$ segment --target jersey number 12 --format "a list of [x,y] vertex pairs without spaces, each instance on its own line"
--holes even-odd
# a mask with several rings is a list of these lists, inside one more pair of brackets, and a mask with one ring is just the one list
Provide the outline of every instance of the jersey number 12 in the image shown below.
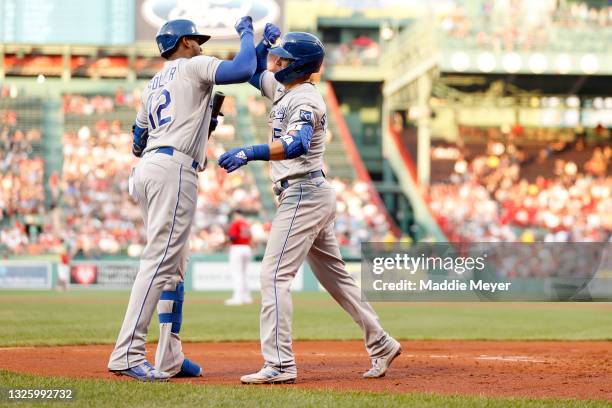
[[[171,96],[167,89],[163,89],[161,93],[158,95],[157,100],[159,102],[163,96],[164,102],[160,104],[153,106],[153,104],[149,103],[148,116],[150,125],[153,130],[164,125],[172,120],[171,116],[162,117],[162,111],[170,105],[171,101]],[[157,120],[157,125],[154,116],[154,112]]]

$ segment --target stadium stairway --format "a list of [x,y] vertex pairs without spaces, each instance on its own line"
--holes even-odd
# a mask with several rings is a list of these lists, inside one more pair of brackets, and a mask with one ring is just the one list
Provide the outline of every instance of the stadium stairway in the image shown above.
[[393,235],[398,238],[402,235],[398,226],[390,215],[381,198],[367,170],[344,118],[339,106],[337,98],[331,82],[328,82],[325,88],[325,98],[327,103],[329,120],[334,136],[332,140],[336,139],[336,143],[340,143],[342,154],[335,157],[332,153],[333,160],[337,160],[335,166],[336,168],[343,167],[349,169],[353,177],[351,180],[357,179],[365,183],[368,187],[371,199],[378,209],[384,215]]
[[383,141],[383,153],[391,166],[405,195],[410,201],[415,213],[415,217],[418,221],[419,225],[425,230],[426,235],[438,242],[446,242],[447,238],[430,210],[428,205],[423,196],[421,188],[415,178],[414,163],[406,147],[402,142],[401,137],[396,131],[390,127],[383,132],[383,137],[387,139]]
[[320,87],[323,95],[328,105],[328,111],[327,116],[328,124],[328,128],[331,133],[331,139],[326,146],[325,160],[328,167],[329,176],[345,179],[353,182],[357,177],[355,166],[347,155],[347,150],[343,141],[339,127],[337,115],[331,114],[330,101],[331,95],[330,90],[332,85],[328,83],[328,86],[324,86]]

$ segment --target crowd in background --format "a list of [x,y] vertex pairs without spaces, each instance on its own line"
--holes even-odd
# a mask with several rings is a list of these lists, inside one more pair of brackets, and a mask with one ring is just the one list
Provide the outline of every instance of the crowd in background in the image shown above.
[[140,107],[141,95],[141,90],[137,88],[130,92],[126,92],[122,87],[118,87],[115,92],[114,96],[102,95],[95,95],[91,96],[71,93],[63,94],[63,112],[68,115],[85,116],[107,114],[113,113],[117,107],[124,107],[136,110]]
[[[137,203],[128,195],[128,177],[137,160],[131,153],[131,135],[128,124],[112,119],[118,106],[137,108],[138,91],[126,93],[120,88],[114,96],[68,94],[63,97],[63,112],[68,116],[62,140],[63,167],[49,175],[45,184],[44,161],[41,156],[32,156],[32,143],[40,143],[41,133],[35,128],[25,133],[17,128],[17,114],[9,111],[3,117],[0,138],[3,147],[0,157],[3,172],[0,177],[0,206],[4,223],[0,229],[0,250],[5,254],[36,254],[62,251],[68,247],[73,255],[94,257],[106,254],[126,254],[137,257],[147,243]],[[253,175],[248,167],[228,174],[216,165],[216,160],[225,150],[224,143],[235,143],[236,99],[227,97],[223,106],[224,115],[207,150],[209,162],[206,171],[198,175],[198,204],[192,229],[191,250],[196,253],[210,253],[224,249],[228,242],[226,231],[232,211],[241,209],[250,221],[254,246],[261,250],[265,247],[270,226],[270,214],[265,214]],[[371,203],[366,184],[335,179],[333,183],[338,195],[336,230],[340,245],[358,245],[361,241],[381,239],[389,234],[384,215]],[[248,106],[252,114],[267,115],[267,105],[259,99],[251,99]],[[27,224],[33,215],[37,216],[35,232]],[[49,193],[45,205],[45,186]]]
[[0,227],[0,250],[3,246],[12,252],[17,252],[23,249],[28,242],[26,233],[37,234],[43,218],[45,214],[44,169],[44,160],[34,152],[34,147],[40,144],[42,134],[38,128],[23,129],[19,127],[17,111],[6,110],[0,117]]
[[[575,241],[608,241],[612,233],[612,179],[609,166],[612,156],[612,148],[608,145],[592,149],[591,157],[582,165],[545,154],[539,157],[538,166],[551,168],[552,173],[550,177],[539,176],[530,181],[521,176],[525,159],[520,150],[499,142],[490,142],[484,152],[470,159],[459,157],[456,161],[448,182],[431,184],[428,194],[430,207],[450,240],[479,242],[498,241],[519,241],[523,242],[546,241],[562,242]],[[570,148],[577,148],[574,143]]]
[[525,0],[489,0],[484,2],[478,11],[470,10],[460,3],[449,13],[443,16],[440,21],[442,30],[453,38],[464,40],[474,40],[477,46],[484,49],[492,49],[496,51],[531,51],[539,49],[550,48],[551,41],[557,39],[554,35],[554,28],[571,28],[575,34],[598,28],[612,29],[612,6],[608,5],[600,8],[590,7],[587,3],[550,0],[529,1]]
[[344,43],[328,47],[329,49],[327,64],[332,65],[349,66],[356,67],[372,65],[378,65],[381,52],[380,44],[370,37],[363,35],[355,37],[351,42]]
[[[140,254],[146,241],[142,225],[140,212],[135,201],[128,195],[128,176],[137,159],[131,154],[131,136],[117,121],[109,123],[101,119],[92,130],[87,126],[81,127],[77,133],[65,133],[64,138],[64,155],[63,188],[65,225],[62,230],[68,232],[71,247],[86,256],[126,252],[134,257]],[[243,170],[227,175],[214,165],[208,165],[207,170],[199,175],[198,204],[192,230],[192,250],[199,252],[211,252],[219,249],[226,243],[225,228],[230,212],[238,207],[248,212],[257,213],[260,208],[258,192],[252,185],[251,176]],[[224,151],[222,147],[211,144],[208,153],[209,160],[214,161]]]
[[337,199],[336,212],[335,230],[338,241],[341,246],[359,246],[361,242],[375,242],[388,240],[390,233],[389,227],[385,216],[379,207],[375,205],[369,191],[368,185],[364,182],[356,180],[352,182],[348,182],[334,177],[331,182],[336,192]]

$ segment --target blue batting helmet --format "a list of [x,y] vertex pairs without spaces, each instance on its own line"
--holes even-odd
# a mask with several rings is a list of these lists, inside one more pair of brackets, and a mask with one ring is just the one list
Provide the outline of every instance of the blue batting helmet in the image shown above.
[[313,34],[302,32],[288,32],[282,37],[281,44],[277,47],[271,48],[269,52],[282,58],[293,59],[290,65],[276,73],[275,78],[281,83],[286,84],[308,74],[314,73],[319,71],[325,55],[324,47],[320,40]]
[[196,26],[192,21],[184,19],[177,19],[166,22],[159,30],[156,36],[156,41],[162,57],[167,58],[176,48],[181,38],[187,36],[192,37],[197,40],[200,45],[209,40],[210,36],[199,33]]

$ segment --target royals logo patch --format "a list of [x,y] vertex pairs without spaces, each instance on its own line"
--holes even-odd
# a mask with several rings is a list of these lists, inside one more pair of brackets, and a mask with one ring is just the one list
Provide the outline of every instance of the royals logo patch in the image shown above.
[[300,119],[305,122],[312,123],[312,112],[304,110],[300,110]]

